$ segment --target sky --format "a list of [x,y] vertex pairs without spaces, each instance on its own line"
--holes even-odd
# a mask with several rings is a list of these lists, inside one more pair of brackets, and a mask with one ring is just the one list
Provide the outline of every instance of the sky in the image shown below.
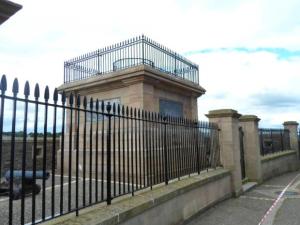
[[260,127],[281,127],[284,121],[293,120],[300,122],[300,0],[178,0],[153,0],[149,1],[139,0],[111,0],[107,1],[99,0],[72,1],[66,0],[43,0],[39,1],[29,0],[14,0],[24,7],[0,27],[0,74],[6,74],[8,81],[8,87],[12,86],[13,78],[18,77],[21,88],[28,79],[32,87],[39,82],[41,90],[48,84],[51,90],[63,83],[63,62],[76,56],[143,34],[160,43],[178,52],[199,65],[199,75],[200,85],[208,91],[198,99],[198,109],[199,119],[206,120],[205,114],[210,110],[226,108],[234,109],[243,114],[253,114],[261,118]]

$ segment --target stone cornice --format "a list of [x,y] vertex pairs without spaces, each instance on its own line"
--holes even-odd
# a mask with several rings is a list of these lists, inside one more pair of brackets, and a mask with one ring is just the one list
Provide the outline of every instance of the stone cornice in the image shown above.
[[98,92],[99,91],[104,91],[128,86],[138,82],[150,83],[156,86],[166,86],[171,87],[177,90],[179,89],[187,95],[200,96],[205,93],[205,89],[198,85],[189,81],[181,79],[171,75],[164,73],[145,65],[135,67],[113,72],[112,73],[96,76],[86,79],[74,82],[61,85],[58,89],[60,91],[64,91],[67,93],[72,91],[89,90],[96,88]]
[[213,110],[209,111],[209,113],[205,115],[209,118],[218,118],[227,117],[238,118],[242,115],[240,114],[235,110],[231,109],[220,109],[218,110]]
[[239,119],[240,122],[251,122],[251,121],[255,122],[259,122],[260,120],[261,119],[254,115],[242,115]]
[[295,121],[287,121],[282,124],[285,126],[291,125],[298,126],[299,124],[299,123]]

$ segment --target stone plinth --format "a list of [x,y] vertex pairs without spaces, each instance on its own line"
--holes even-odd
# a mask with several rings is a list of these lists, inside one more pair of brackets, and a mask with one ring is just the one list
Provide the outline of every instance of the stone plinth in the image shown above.
[[209,111],[208,117],[210,122],[217,123],[220,129],[220,150],[221,164],[227,169],[231,171],[232,175],[231,184],[232,182],[232,191],[235,196],[239,196],[242,191],[242,181],[241,174],[240,155],[239,130],[239,121],[238,119],[240,116],[237,111],[230,109],[223,109],[217,110]]
[[182,105],[183,117],[193,119],[197,119],[197,98],[206,92],[200,85],[199,85],[172,75],[167,74],[158,70],[145,65],[141,65],[135,67],[113,72],[105,75],[94,76],[90,78],[69,83],[62,85],[57,89],[60,91],[65,91],[68,96],[71,92],[84,96],[93,97],[93,99],[105,100],[114,99],[119,99],[121,105],[138,108],[153,112],[159,112],[159,100],[170,100]]
[[295,150],[297,152],[298,160],[299,158],[299,151],[298,134],[298,126],[299,124],[295,121],[287,121],[283,123],[284,129],[286,129],[290,131],[290,144],[291,150]]
[[257,116],[253,115],[244,115],[239,118],[240,124],[244,133],[244,154],[245,162],[246,176],[249,180],[258,182],[258,183],[262,182],[262,174],[260,149],[259,138],[258,123],[260,119]]

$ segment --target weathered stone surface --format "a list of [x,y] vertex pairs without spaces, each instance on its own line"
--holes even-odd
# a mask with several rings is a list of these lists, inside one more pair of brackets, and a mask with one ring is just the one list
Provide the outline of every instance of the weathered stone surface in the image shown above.
[[193,176],[177,181],[172,182],[167,186],[158,185],[154,187],[152,191],[138,191],[134,197],[125,197],[120,200],[116,199],[110,206],[95,207],[93,210],[85,211],[80,211],[80,216],[78,217],[67,215],[64,220],[64,216],[52,221],[44,223],[49,224],[75,225],[74,224],[82,225],[133,224],[172,224],[181,222],[189,218],[200,211],[219,201],[231,196],[230,179],[230,174],[228,170],[219,168],[199,175]]
[[221,163],[224,167],[232,172],[232,192],[237,196],[241,195],[242,189],[241,167],[240,160],[240,153],[239,130],[239,123],[238,119],[240,115],[236,110],[228,109],[222,109],[216,110],[209,111],[209,115],[205,115],[209,118],[209,121],[218,124],[220,131],[220,155]]
[[300,168],[299,167],[299,163],[297,159],[297,155],[296,151],[292,150],[291,151],[287,151],[279,152],[267,155],[262,157],[261,161],[262,165],[262,179],[265,180],[269,179],[276,176],[280,175],[286,172],[290,172]]
[[209,112],[206,116],[209,118],[218,118],[227,117],[238,118],[242,115],[240,114],[235,110],[231,109],[220,109],[218,110],[213,110],[209,111]]
[[294,125],[298,126],[300,124],[298,122],[294,121],[286,121],[282,124],[285,126],[286,125]]
[[[2,149],[1,168],[1,178],[6,171],[10,169],[11,159],[10,160],[11,152],[11,138],[4,136],[3,138]],[[22,158],[24,153],[23,142],[23,138],[16,137],[15,142],[15,146],[14,169],[19,171],[22,167]],[[34,145],[33,138],[27,138],[26,147],[26,170],[32,170],[33,156]],[[53,146],[52,148],[53,142],[52,137],[48,137],[46,141],[46,169],[49,170],[52,168],[52,152]],[[37,170],[41,170],[43,165],[43,138],[37,138],[37,151],[38,155],[36,157],[36,166]],[[55,148],[55,154],[60,148],[59,138],[56,138]],[[57,154],[54,158],[57,159]],[[56,167],[56,162],[55,165]]]
[[242,115],[239,119],[240,122],[248,122],[252,121],[254,122],[258,122],[260,121],[260,117],[259,119],[256,115]]
[[257,116],[253,115],[244,115],[239,118],[240,124],[241,127],[244,134],[243,140],[244,148],[244,153],[245,167],[246,177],[251,181],[255,181],[259,183],[262,182],[262,176],[260,146],[260,142],[258,128],[258,121],[260,120]]
[[283,123],[285,129],[289,130],[290,141],[290,145],[291,149],[297,151],[297,158],[300,159],[299,153],[299,149],[298,132],[298,126],[299,124],[295,121],[287,121]]
[[65,91],[67,95],[71,92],[84,96],[93,97],[93,99],[105,100],[107,99],[120,98],[122,106],[123,105],[140,108],[148,111],[159,112],[159,99],[166,99],[175,101],[183,104],[183,109],[184,117],[193,119],[197,119],[197,98],[206,92],[201,86],[189,81],[172,76],[169,75],[145,65],[138,66],[118,71],[108,74],[96,76],[86,79],[62,85],[58,88],[61,91]]

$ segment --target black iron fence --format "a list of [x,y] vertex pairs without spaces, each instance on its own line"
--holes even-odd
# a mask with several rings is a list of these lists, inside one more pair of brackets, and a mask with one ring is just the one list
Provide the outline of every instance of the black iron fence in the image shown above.
[[140,65],[147,65],[179,78],[187,80],[198,84],[199,82],[198,65],[194,64],[184,57],[173,51],[155,42],[147,37],[143,35],[111,46],[106,47],[83,55],[67,61],[64,64],[64,83],[67,83],[84,79],[94,76],[98,76],[115,71]]
[[[299,151],[299,153],[300,153],[300,130],[297,131],[297,136],[298,136],[298,151]],[[300,154],[299,155],[300,155]],[[299,156],[300,157],[300,156]]]
[[[18,80],[13,81],[12,96],[6,95],[7,85],[3,75],[0,86],[0,164],[2,180],[0,188],[0,224],[8,224],[12,225],[29,223],[35,224],[72,212],[78,213],[80,209],[105,201],[110,204],[113,199],[126,194],[133,194],[139,190],[152,187],[157,184],[162,183],[168,184],[169,180],[176,179],[211,168],[219,166],[219,148],[218,129],[215,124],[161,115],[160,114],[114,104],[112,105],[85,97],[61,94],[56,89],[51,97],[47,86],[41,98],[39,86],[35,86],[33,93],[30,92],[29,83],[25,82],[24,97],[18,97],[19,88]],[[9,167],[6,172],[4,166],[4,155],[8,155],[7,159]],[[29,138],[33,138],[33,145],[29,147],[28,142]],[[5,148],[4,141],[9,141],[9,148]],[[37,166],[37,161],[41,161],[41,167]],[[17,143],[16,138],[23,140]],[[21,160],[15,158],[20,156]],[[33,95],[33,99],[28,98]]]
[[289,130],[285,129],[259,129],[260,138],[261,154],[262,155],[264,155],[281,151],[290,150],[290,135]]

